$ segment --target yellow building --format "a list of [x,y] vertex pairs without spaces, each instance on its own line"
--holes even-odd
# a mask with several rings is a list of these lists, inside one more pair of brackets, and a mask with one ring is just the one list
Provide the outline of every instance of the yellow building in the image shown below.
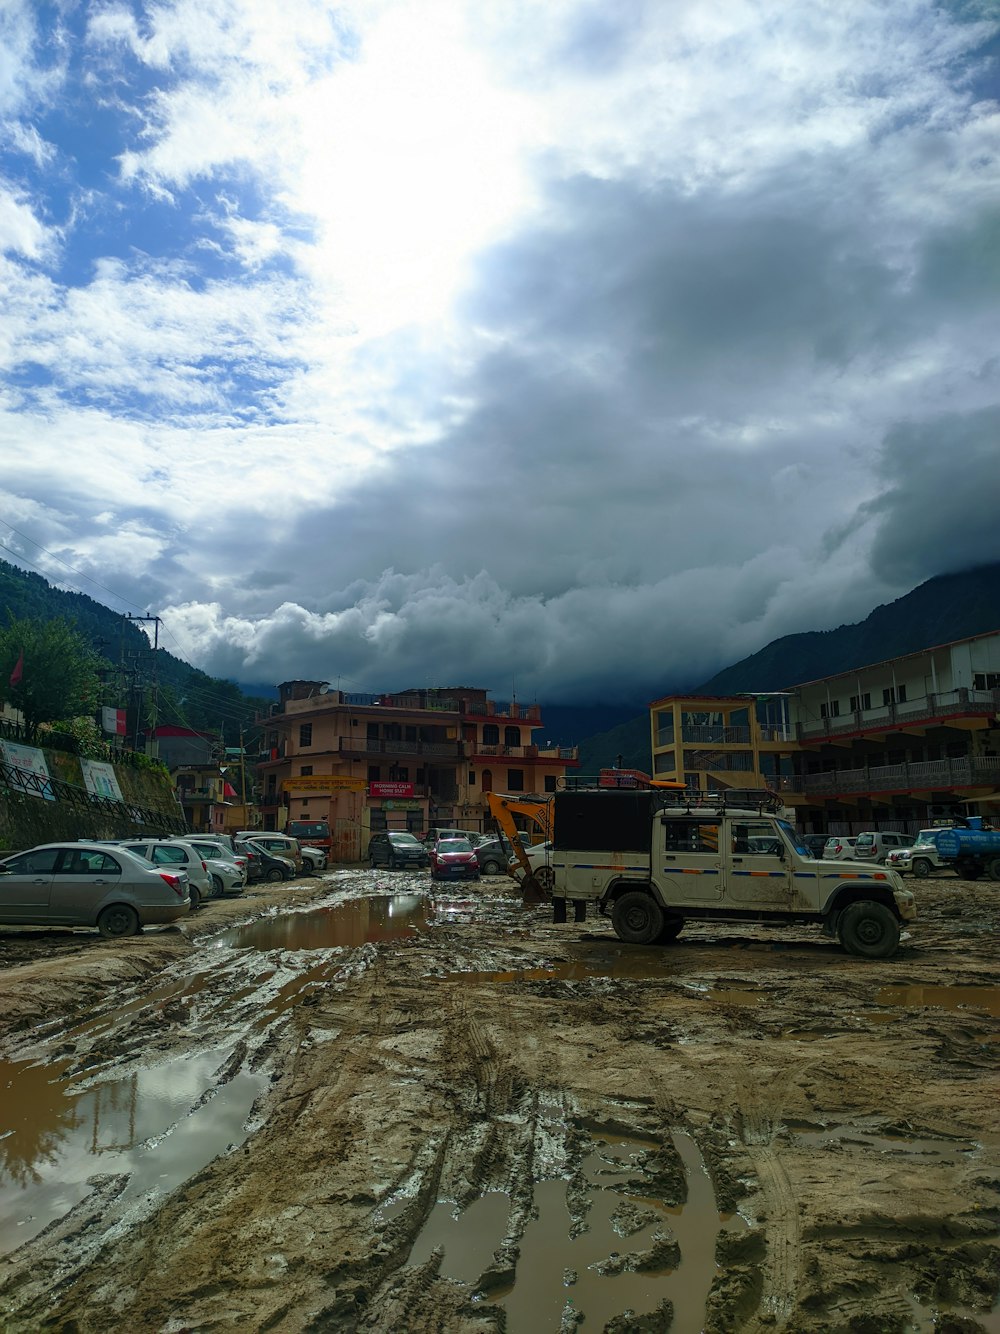
[[977,813],[1000,825],[1000,631],[939,645],[766,694],[735,697],[666,696],[650,704],[652,767],[656,777],[679,779],[701,791],[768,786],[780,793],[804,832],[854,834],[868,830],[897,830],[908,834],[961,812]]

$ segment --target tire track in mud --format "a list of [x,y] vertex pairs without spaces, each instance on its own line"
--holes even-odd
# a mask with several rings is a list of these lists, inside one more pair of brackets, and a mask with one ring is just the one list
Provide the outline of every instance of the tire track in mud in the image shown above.
[[776,1130],[793,1074],[788,1073],[768,1083],[744,1080],[737,1085],[734,1119],[739,1138],[753,1165],[764,1204],[766,1251],[762,1271],[763,1284],[758,1310],[745,1326],[749,1334],[765,1328],[771,1330],[783,1327],[795,1308],[802,1263],[798,1201],[779,1153],[773,1147]]

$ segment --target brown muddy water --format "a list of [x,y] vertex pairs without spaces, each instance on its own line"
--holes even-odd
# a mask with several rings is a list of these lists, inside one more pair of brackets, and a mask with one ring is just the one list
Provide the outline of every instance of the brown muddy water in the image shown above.
[[[716,1272],[715,1249],[718,1232],[744,1229],[742,1218],[719,1214],[708,1172],[693,1138],[677,1131],[671,1136],[687,1177],[687,1202],[676,1208],[634,1190],[644,1173],[642,1160],[649,1143],[611,1135],[594,1139],[573,1186],[565,1179],[541,1180],[533,1188],[533,1217],[522,1235],[513,1282],[497,1291],[475,1292],[509,1229],[511,1200],[501,1192],[489,1192],[461,1212],[447,1199],[436,1204],[412,1248],[408,1264],[424,1263],[438,1247],[443,1251],[440,1273],[472,1288],[475,1300],[504,1307],[507,1329],[516,1334],[558,1328],[568,1319],[583,1319],[598,1330],[627,1307],[640,1315],[651,1313],[665,1298],[673,1302],[675,1330],[701,1330],[709,1290]],[[654,1246],[676,1242],[680,1260],[657,1262]],[[582,1203],[585,1219],[582,1227],[577,1219]]]
[[99,1174],[131,1174],[125,1198],[137,1198],[149,1192],[168,1193],[212,1159],[243,1141],[247,1116],[264,1083],[263,1077],[242,1072],[222,1083],[218,1078],[232,1052],[219,1050],[169,1061],[134,1073],[122,1079],[83,1088],[84,1077],[69,1078],[65,1063],[0,1062],[0,1254],[15,1249],[90,1194],[89,1179]]
[[213,939],[213,945],[219,948],[246,949],[261,951],[348,948],[415,935],[427,929],[434,918],[434,905],[423,894],[401,893],[393,895],[351,900],[340,904],[302,912],[275,914],[223,933]]

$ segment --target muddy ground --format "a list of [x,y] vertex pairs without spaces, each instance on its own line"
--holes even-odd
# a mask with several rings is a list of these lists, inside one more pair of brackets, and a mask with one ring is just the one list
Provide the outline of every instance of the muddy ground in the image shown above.
[[604,919],[554,926],[543,908],[523,908],[502,877],[471,886],[433,886],[426,876],[353,869],[211,905],[179,926],[112,943],[88,933],[0,929],[0,1321],[3,1331],[215,1330],[516,1331],[795,1331],[998,1330],[1000,1177],[997,925],[1000,885],[941,879],[916,884],[921,917],[890,962],[858,961],[813,930],[691,925],[674,945],[652,950],[619,945]]

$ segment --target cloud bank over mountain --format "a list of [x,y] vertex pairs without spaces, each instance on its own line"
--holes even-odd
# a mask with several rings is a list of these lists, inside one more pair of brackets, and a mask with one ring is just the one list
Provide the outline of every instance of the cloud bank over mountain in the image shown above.
[[314,676],[362,689],[473,682],[541,701],[635,699],[701,680],[781,634],[853,621],[932,575],[1000,559],[995,500],[1000,420],[1000,243],[998,62],[1000,25],[992,6],[910,0],[791,9],[778,2],[602,6],[586,2],[468,6],[453,0],[332,5],[324,0],[169,0],[91,5],[12,0],[0,15],[0,276],[6,296],[0,319],[0,539],[6,556],[123,609],[161,613],[171,649],[212,674],[257,681]]

